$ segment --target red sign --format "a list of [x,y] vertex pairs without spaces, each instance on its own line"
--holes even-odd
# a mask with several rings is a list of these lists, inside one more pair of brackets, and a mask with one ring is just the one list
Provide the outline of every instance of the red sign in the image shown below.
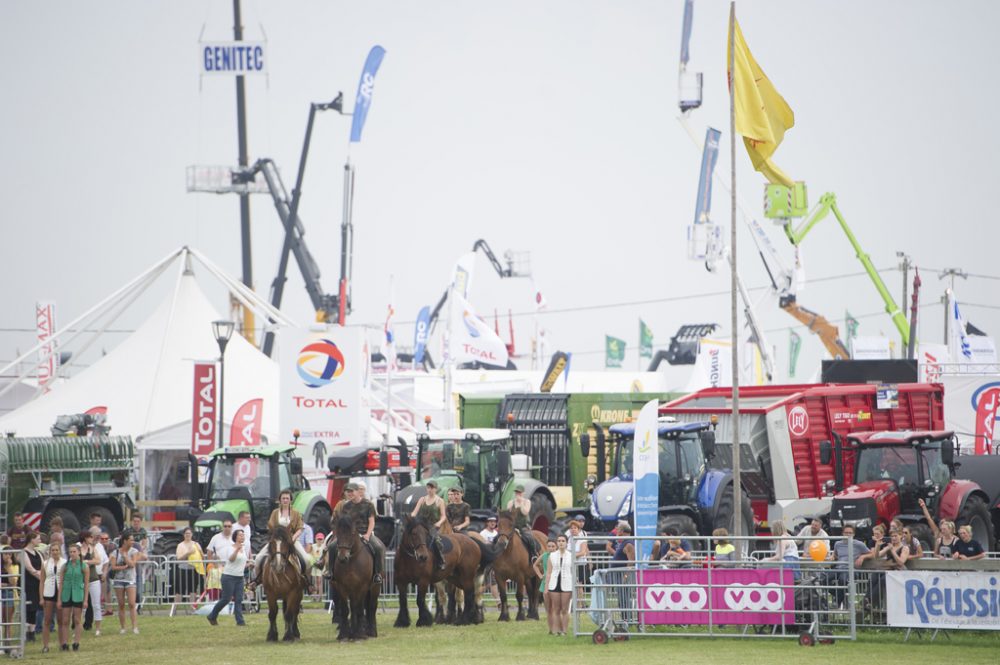
[[54,303],[50,301],[36,302],[36,315],[37,341],[44,344],[39,350],[39,357],[40,363],[37,368],[37,377],[38,385],[43,388],[45,393],[49,391],[48,385],[55,377],[57,369],[57,357],[55,344],[51,339],[55,332],[54,311]]
[[1000,388],[990,388],[979,395],[976,418],[975,445],[975,455],[991,454],[991,449],[996,415],[1000,404]]
[[[259,398],[244,403],[238,410],[231,424],[230,433],[230,446],[249,447],[260,446],[261,438],[262,406],[263,400]],[[251,484],[257,477],[259,460],[255,458],[244,458],[237,462],[235,473],[236,482],[246,485]]]
[[216,447],[217,431],[216,367],[214,363],[194,363],[194,391],[192,425],[191,453],[196,456],[203,457],[211,453]]
[[809,418],[808,413],[804,407],[799,405],[792,408],[788,413],[787,420],[790,433],[795,436],[803,436],[808,432],[809,426]]

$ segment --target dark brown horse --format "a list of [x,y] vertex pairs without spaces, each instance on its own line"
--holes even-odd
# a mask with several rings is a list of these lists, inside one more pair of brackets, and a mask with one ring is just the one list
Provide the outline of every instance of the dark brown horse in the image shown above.
[[286,629],[282,641],[294,641],[300,638],[298,627],[298,619],[304,591],[300,560],[296,553],[291,535],[285,527],[279,526],[271,535],[267,546],[268,556],[263,568],[262,579],[268,605],[269,630],[266,641],[278,641],[276,621],[279,600],[283,600],[283,614]]
[[[337,609],[340,624],[338,641],[377,637],[376,615],[379,592],[379,585],[373,583],[374,561],[372,554],[359,535],[351,519],[341,518],[336,526],[337,551],[332,572],[332,579],[338,596]],[[333,562],[334,558],[331,553],[330,561]]]
[[405,518],[395,560],[395,582],[399,595],[399,611],[395,627],[409,627],[410,621],[407,600],[407,589],[410,584],[417,585],[418,626],[431,626],[434,620],[426,606],[426,595],[429,588],[440,581],[446,581],[463,591],[467,600],[462,613],[455,617],[455,597],[454,588],[449,594],[449,616],[454,618],[456,624],[479,623],[475,602],[470,601],[476,597],[478,570],[482,553],[474,540],[462,534],[442,535],[444,566],[443,570],[438,567],[430,546],[431,527],[421,519]]
[[[539,619],[538,608],[538,596],[539,580],[534,572],[528,552],[521,538],[519,530],[515,529],[512,514],[508,511],[504,511],[499,514],[498,525],[498,534],[494,544],[495,559],[492,565],[500,596],[500,621],[509,621],[506,587],[509,580],[513,580],[516,585],[516,598],[518,606],[517,621],[525,621],[524,598],[526,590],[528,595],[527,619]],[[540,546],[540,551],[544,551],[548,537],[540,531],[530,531]]]

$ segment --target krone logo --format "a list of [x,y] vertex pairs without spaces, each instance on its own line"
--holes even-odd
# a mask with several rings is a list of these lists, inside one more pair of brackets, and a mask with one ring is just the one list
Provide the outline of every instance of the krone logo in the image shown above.
[[335,343],[326,339],[311,342],[302,348],[298,355],[297,364],[298,375],[309,388],[317,388],[330,384],[342,375],[344,370],[344,356]]

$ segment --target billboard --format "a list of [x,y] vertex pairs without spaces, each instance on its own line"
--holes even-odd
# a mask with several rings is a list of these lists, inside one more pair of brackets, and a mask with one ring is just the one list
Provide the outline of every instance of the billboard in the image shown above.
[[1000,629],[1000,597],[997,585],[1000,574],[994,571],[917,571],[905,570],[887,572],[886,579],[888,625],[895,627],[942,629]]
[[190,452],[197,457],[206,457],[216,448],[218,436],[217,432],[216,367],[215,362],[196,362],[194,366],[194,375],[192,429],[192,434]]
[[794,572],[789,569],[734,569],[716,568],[710,571],[703,569],[658,569],[638,571],[638,592],[642,623],[658,625],[706,625],[710,623],[732,625],[777,625],[794,623]]

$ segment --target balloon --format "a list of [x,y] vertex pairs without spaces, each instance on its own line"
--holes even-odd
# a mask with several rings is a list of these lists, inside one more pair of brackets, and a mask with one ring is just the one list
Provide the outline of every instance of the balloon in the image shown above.
[[808,549],[810,557],[816,562],[820,562],[826,559],[828,552],[828,547],[825,541],[819,540],[814,540],[810,542]]

